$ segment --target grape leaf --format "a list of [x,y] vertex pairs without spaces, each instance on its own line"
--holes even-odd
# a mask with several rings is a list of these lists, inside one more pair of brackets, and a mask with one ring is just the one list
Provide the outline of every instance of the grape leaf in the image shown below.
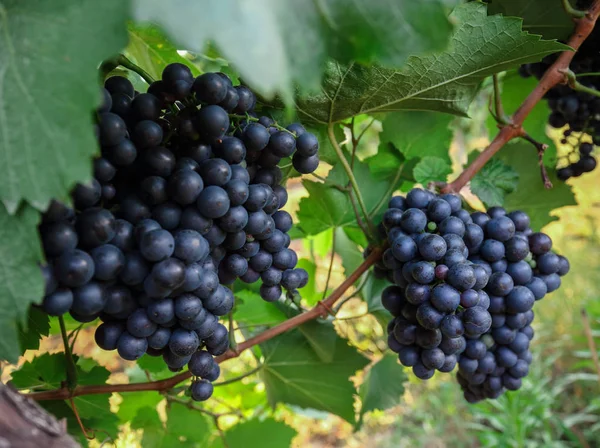
[[32,359],[32,361],[24,363],[18,370],[11,373],[12,378],[11,383],[17,389],[33,388],[38,389],[47,389],[45,390],[60,388],[62,382],[65,378],[65,358],[63,353],[53,354],[46,353]]
[[539,61],[546,55],[570,48],[558,42],[541,40],[540,36],[532,35],[521,31],[521,19],[498,16],[487,16],[485,4],[471,2],[456,7],[450,18],[458,24],[452,35],[449,49],[432,55],[410,56],[403,68],[395,70],[378,67],[367,67],[355,63],[347,65],[332,61],[328,62],[321,92],[296,99],[296,108],[303,120],[325,123],[342,121],[357,115],[404,110],[419,110],[434,111],[466,116],[468,108],[477,91],[480,82],[487,76],[516,67],[524,63]]
[[345,229],[339,228],[335,229],[336,247],[336,253],[340,256],[343,268],[346,276],[350,275],[364,260],[362,253],[355,242],[352,241],[348,236],[345,231],[349,227],[343,228]]
[[522,210],[530,215],[532,230],[537,231],[547,224],[558,219],[551,214],[552,210],[565,206],[577,204],[571,187],[558,179],[552,169],[548,173],[549,177],[554,186],[552,189],[545,189],[541,180],[536,150],[529,142],[519,142],[505,147],[498,154],[497,158],[512,166],[517,172],[519,176],[518,186],[514,192],[506,196],[504,206],[509,210]]
[[163,425],[157,412],[153,407],[141,407],[131,422],[131,427],[135,429],[143,429],[144,433],[142,443],[143,448],[168,448],[176,446],[191,447],[197,447],[207,441],[211,434],[211,426],[206,416],[190,409],[185,405],[178,403],[170,403],[166,410],[167,418],[166,427]]
[[[273,407],[278,401],[301,407],[323,410],[339,416],[350,422],[354,422],[353,395],[355,391],[352,383],[348,378],[368,364],[368,360],[353,348],[349,346],[345,340],[336,335],[336,342],[332,362],[324,362],[318,355],[302,333],[295,329],[260,345],[265,359],[262,373],[269,401]],[[336,334],[331,326],[330,331]]]
[[[51,390],[60,388],[66,377],[65,369],[66,363],[64,353],[50,354],[46,353],[23,364],[20,369],[12,373],[12,384],[18,388],[31,388],[37,390]],[[73,398],[73,402],[85,427],[91,430],[98,430],[115,438],[118,432],[118,417],[110,411],[109,394],[99,394],[97,395],[84,395]],[[88,358],[79,358],[78,361],[90,367],[85,369],[76,364],[78,384],[83,385],[104,384],[110,375],[110,371]],[[70,406],[61,401],[43,401],[42,405],[58,418],[67,418],[69,429],[73,428],[73,432],[81,438],[82,434],[73,412]]]
[[40,341],[41,337],[49,335],[50,327],[49,316],[39,308],[35,307],[30,307],[28,314],[27,323],[26,327],[19,323],[19,339],[21,351],[22,353],[26,350],[35,350],[39,349]]
[[266,96],[279,91],[289,98],[292,90],[292,81],[296,81],[305,88],[314,89],[318,88],[324,63],[328,55],[347,61],[354,60],[368,63],[378,59],[385,65],[398,66],[411,54],[445,49],[452,26],[448,20],[446,4],[456,5],[457,0],[423,0],[416,2],[409,0],[366,0],[349,3],[342,0],[326,0],[319,3],[275,0],[257,0],[250,2],[238,0],[213,0],[200,3],[192,0],[178,0],[166,3],[160,0],[138,0],[133,3],[137,20],[154,22],[162,26],[173,39],[185,49],[201,52],[207,40],[214,42],[224,56],[234,64],[246,82]]
[[262,420],[254,419],[245,421],[237,424],[224,433],[228,446],[233,447],[231,448],[248,446],[249,441],[260,441],[260,448],[278,448],[292,446],[291,441],[297,434],[296,430],[282,422],[277,421],[271,418]]
[[413,170],[414,177],[417,182],[425,186],[431,182],[435,182],[437,181],[444,182],[447,180],[447,176],[452,173],[452,169],[449,163],[438,157],[432,157],[428,156],[419,161]]
[[302,288],[298,290],[301,296],[306,302],[309,305],[313,305],[317,303],[322,297],[322,291],[321,294],[317,288],[316,279],[316,265],[311,261],[307,259],[300,259],[296,267],[305,269],[309,275],[309,279],[307,284]]
[[199,74],[198,68],[184,57],[180,56],[175,47],[166,37],[162,31],[156,26],[137,26],[130,23],[128,27],[129,41],[127,49],[127,54],[132,59],[155,79],[160,79],[162,72],[166,65],[177,62],[187,65],[195,76]]
[[[144,392],[146,393],[134,394],[121,394],[122,401],[119,405],[117,415],[122,423],[126,423],[132,421],[137,414],[141,411],[139,410],[146,407],[156,409],[156,406],[165,398],[157,392]],[[148,358],[157,359],[148,356],[146,356],[140,359]]]
[[547,39],[567,39],[573,30],[574,25],[570,16],[566,14],[561,0],[495,0],[490,3],[488,13],[493,14],[501,13],[506,16],[513,16],[523,18],[523,29],[529,32],[542,35]]
[[258,326],[259,325],[275,325],[287,319],[286,315],[283,311],[269,303],[265,302],[257,293],[247,290],[235,290],[235,297],[243,300],[236,304],[235,316],[235,320],[246,325]]
[[449,149],[453,135],[450,124],[454,117],[442,114],[423,111],[412,111],[410,112],[397,112],[388,114],[382,123],[382,131],[380,135],[381,142],[391,143],[403,154],[406,159],[421,158],[429,156],[438,157],[449,163],[450,162]]
[[188,407],[178,403],[170,403],[167,413],[167,420],[166,429],[168,433],[178,438],[184,438],[189,445],[196,446],[196,444],[202,444],[210,435],[211,424],[206,416],[198,412],[191,411]]
[[[339,190],[348,184],[348,178],[341,165],[336,165],[327,176],[327,183],[304,180],[303,184],[310,196],[300,199],[299,210],[297,214],[299,220],[298,225],[306,235],[315,235],[329,228],[356,224],[356,220],[350,200],[347,192]],[[370,171],[366,163],[355,161],[353,171],[359,186],[365,187],[361,190],[368,213],[381,209],[381,205],[400,182],[400,174],[393,177],[383,178],[374,176]],[[402,165],[395,167],[396,173],[401,173]]]
[[15,363],[20,355],[18,321],[24,330],[27,325],[27,314],[31,303],[40,303],[44,293],[44,281],[39,267],[42,257],[37,231],[37,226],[40,214],[28,205],[23,205],[15,215],[9,215],[6,209],[0,205],[0,247],[4,255],[0,261],[0,358]]
[[367,304],[368,313],[375,317],[384,330],[388,323],[393,317],[383,306],[381,302],[381,294],[384,289],[389,286],[389,281],[374,278],[372,275],[366,282],[361,294],[363,299]]
[[359,394],[362,403],[357,426],[361,425],[365,413],[375,410],[385,410],[394,407],[400,403],[404,392],[404,383],[407,379],[405,371],[398,361],[397,355],[391,354],[387,354],[376,363],[370,367],[366,374],[363,382],[359,388]]
[[480,198],[486,207],[497,206],[503,206],[505,195],[511,193],[516,189],[519,179],[519,175],[512,167],[497,159],[492,159],[482,168],[472,180],[470,186],[472,192]]
[[129,11],[129,2],[118,0],[57,0],[50,2],[35,0],[28,1],[8,0],[1,5],[3,44],[0,49],[1,81],[0,133],[2,140],[0,171],[0,199],[15,212],[21,200],[25,200],[37,208],[45,209],[51,198],[66,199],[71,188],[76,182],[87,181],[92,177],[91,158],[98,150],[92,126],[92,112],[100,99],[97,67],[102,60],[112,56],[124,47],[127,39],[125,22]]
[[177,437],[166,433],[166,431],[155,408],[148,407],[142,407],[137,413],[130,424],[133,429],[143,429],[143,437],[140,445],[146,448],[161,448],[171,446],[178,446],[180,443]]

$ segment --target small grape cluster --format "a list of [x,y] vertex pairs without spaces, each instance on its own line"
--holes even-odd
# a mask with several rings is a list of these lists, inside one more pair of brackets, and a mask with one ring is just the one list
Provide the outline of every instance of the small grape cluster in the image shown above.
[[[569,85],[558,85],[546,93],[545,98],[552,111],[548,119],[549,125],[554,128],[563,130],[563,137],[560,144],[567,146],[569,150],[558,158],[557,169],[557,177],[563,181],[594,171],[597,165],[597,161],[594,152],[595,147],[600,146],[600,98],[585,92],[573,90]],[[596,90],[600,89],[600,58],[597,53],[600,45],[600,30],[595,29],[590,36],[575,55],[569,68],[577,76],[577,81],[586,87]],[[557,55],[550,55],[538,63],[526,64],[520,67],[519,73],[524,77],[534,76],[539,80],[547,70],[556,60]],[[589,5],[579,3],[579,9],[586,9]]]
[[389,334],[388,338],[389,348],[398,353],[401,364],[411,367],[419,379],[430,379],[436,371],[451,372],[456,366],[459,353],[468,345],[465,337],[478,338],[491,327],[491,317],[488,311],[489,298],[483,289],[488,281],[489,275],[484,268],[468,260],[469,253],[483,243],[484,235],[482,229],[472,223],[468,212],[462,208],[461,198],[451,194],[437,196],[426,190],[412,189],[405,198],[399,196],[392,198],[382,221],[389,246],[384,253],[380,264],[375,266],[375,275],[386,277],[395,284],[382,292],[382,304],[395,316],[388,326]]
[[195,378],[191,386],[191,397],[200,401],[210,398],[220,370],[215,358],[229,349],[229,333],[217,319],[231,312],[235,298],[229,286],[238,279],[249,284],[261,280],[260,295],[265,301],[277,301],[285,290],[292,295],[309,281],[307,271],[296,267],[298,257],[289,247],[292,218],[283,208],[288,199],[278,162],[289,156],[299,172],[310,173],[318,166],[318,139],[297,123],[283,128],[270,118],[255,116],[256,96],[245,86],[233,86],[227,75],[209,72],[196,78],[184,64],[169,64],[159,80],[150,85],[147,93],[137,93],[126,77],[108,77],[103,88],[103,103],[97,112],[98,132],[101,154],[94,162],[94,178],[89,185],[78,184],[72,193],[73,208],[54,200],[46,211],[39,229],[47,262],[42,268],[46,283],[42,309],[56,317],[68,312],[79,322],[102,321],[95,333],[96,344],[106,350],[116,350],[125,360],[136,360],[145,354],[162,357],[170,370],[179,371],[186,365]]
[[430,379],[436,371],[451,372],[458,365],[457,378],[469,402],[500,396],[505,389],[518,390],[531,362],[529,342],[533,336],[532,324],[534,316],[532,309],[534,302],[560,287],[561,277],[569,271],[569,264],[566,258],[551,252],[552,241],[546,234],[532,232],[528,215],[520,211],[508,213],[502,207],[492,207],[486,213],[476,212],[470,214],[463,209],[460,197],[451,194],[437,195],[421,189],[413,189],[405,197],[392,197],[382,222],[382,231],[386,236],[388,246],[373,273],[394,283],[382,292],[382,303],[394,317],[388,326],[388,346],[399,355],[401,364],[411,367],[419,379]]

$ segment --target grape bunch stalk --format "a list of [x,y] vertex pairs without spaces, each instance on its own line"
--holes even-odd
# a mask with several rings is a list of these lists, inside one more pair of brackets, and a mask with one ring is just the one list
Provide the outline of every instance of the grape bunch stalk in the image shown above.
[[[568,84],[560,84],[546,92],[545,98],[552,112],[548,119],[548,124],[553,128],[562,130],[563,137],[559,143],[568,149],[559,152],[557,164],[557,175],[559,179],[565,181],[573,177],[577,177],[595,170],[597,165],[597,149],[600,145],[600,97],[584,91],[575,90]],[[600,56],[597,51],[600,46],[600,30],[596,27],[574,56],[573,60],[569,68],[577,82],[585,88],[598,91],[600,87]],[[556,61],[557,55],[551,55],[536,63],[526,64],[520,67],[519,73],[524,77],[533,77],[540,79],[550,66]],[[579,1],[576,6],[583,11],[590,7],[590,1]]]
[[215,358],[230,349],[230,334],[218,318],[231,313],[235,303],[232,284],[237,280],[247,283],[261,282],[260,295],[265,301],[278,301],[285,291],[292,296],[308,282],[308,273],[297,266],[298,257],[290,247],[289,231],[293,225],[291,216],[283,209],[288,199],[279,162],[288,158],[299,173],[312,173],[318,166],[319,140],[298,122],[284,128],[270,118],[256,114],[256,96],[244,85],[235,86],[223,73],[206,73],[194,78],[188,67],[177,63],[166,66],[161,80],[151,83],[147,93],[137,93],[126,77],[112,76],[104,82],[102,106],[96,111],[98,139],[102,153],[94,162],[94,176],[90,184],[78,184],[72,193],[72,206],[54,200],[43,216],[39,229],[47,262],[42,268],[46,283],[42,309],[52,317],[69,313],[78,322],[102,321],[95,331],[96,344],[104,350],[116,350],[124,360],[138,360],[142,355],[161,356],[170,370],[178,371],[187,366],[194,378],[189,393],[195,401],[209,399],[221,370]]
[[492,207],[486,213],[478,212],[470,213],[463,208],[460,197],[450,194],[438,195],[416,187],[405,196],[392,197],[383,218],[381,228],[388,245],[381,260],[374,268],[374,274],[393,283],[384,290],[381,297],[383,306],[394,316],[387,327],[389,348],[398,354],[400,363],[411,368],[418,379],[430,379],[437,371],[449,373],[458,366],[457,378],[468,402],[475,402],[485,398],[497,398],[506,390],[518,390],[532,360],[529,344],[534,334],[532,327],[534,303],[561,286],[561,277],[569,272],[569,263],[566,258],[551,251],[553,241],[545,234],[532,232],[529,216],[521,211],[508,212],[500,207]]

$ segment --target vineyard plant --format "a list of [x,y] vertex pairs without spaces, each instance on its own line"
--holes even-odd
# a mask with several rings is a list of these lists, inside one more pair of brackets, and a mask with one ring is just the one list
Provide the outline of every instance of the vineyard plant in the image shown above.
[[0,55],[0,447],[194,447],[415,446],[588,447],[600,445],[600,365],[595,339],[600,333],[600,256],[597,159],[600,155],[600,25],[600,0],[396,0],[318,1],[0,0],[2,43]]

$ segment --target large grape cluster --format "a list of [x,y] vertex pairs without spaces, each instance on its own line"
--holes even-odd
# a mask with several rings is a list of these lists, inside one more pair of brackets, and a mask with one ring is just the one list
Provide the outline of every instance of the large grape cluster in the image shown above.
[[457,377],[468,401],[473,402],[485,398],[497,398],[505,389],[518,390],[531,362],[529,342],[533,336],[531,325],[534,316],[532,308],[536,300],[559,288],[562,276],[568,272],[569,264],[566,258],[551,252],[552,242],[548,235],[531,231],[529,217],[522,211],[507,213],[502,207],[491,207],[487,213],[469,213],[463,209],[460,198],[452,194],[437,195],[421,189],[413,189],[405,197],[393,197],[384,215],[382,225],[388,244],[381,261],[374,268],[375,275],[394,283],[382,292],[382,303],[394,317],[388,326],[388,346],[399,355],[401,364],[411,367],[418,378],[430,379],[436,371],[450,372],[458,365]]
[[80,184],[72,192],[73,208],[54,200],[44,216],[39,229],[48,263],[42,268],[47,283],[42,307],[49,315],[58,316],[68,312],[79,322],[102,321],[95,333],[96,342],[104,350],[116,350],[125,360],[136,360],[143,355],[162,356],[169,369],[177,372],[187,365],[194,378],[190,393],[195,400],[208,400],[221,370],[213,357],[226,353],[229,345],[228,329],[217,320],[232,311],[235,297],[228,286],[238,279],[249,284],[261,280],[260,295],[265,301],[277,301],[285,290],[292,294],[308,282],[308,273],[297,267],[297,254],[289,248],[292,217],[282,209],[288,200],[278,163],[289,156],[298,172],[310,173],[318,166],[318,140],[298,123],[283,128],[269,118],[255,116],[256,96],[245,86],[233,86],[229,78],[221,73],[207,73],[195,78],[186,66],[173,63],[165,68],[161,80],[150,85],[147,93],[137,93],[128,79],[118,76],[107,78],[103,91],[104,101],[97,114],[101,156],[94,161],[94,178],[89,186]]
[[[600,144],[600,98],[585,92],[574,90],[566,84],[560,84],[546,93],[545,97],[552,111],[548,119],[549,125],[554,128],[563,129],[563,137],[560,143],[570,149],[566,153],[560,155],[557,165],[557,176],[563,181],[595,170],[597,162],[594,152]],[[584,75],[577,77],[577,81],[586,87],[596,90],[600,89],[600,56],[597,51],[600,46],[600,29],[596,28],[574,56],[573,60],[569,68],[576,75]],[[546,71],[556,60],[557,55],[552,55],[544,58],[541,62],[523,65],[520,69],[521,75],[525,77],[533,76],[540,79]],[[589,7],[589,1],[577,3],[581,10]]]
[[464,210],[459,197],[449,194],[438,196],[426,190],[412,189],[405,198],[399,196],[392,198],[382,220],[389,247],[384,253],[381,263],[375,267],[376,275],[386,277],[395,284],[382,292],[382,303],[395,317],[388,327],[389,333],[388,340],[390,348],[398,353],[401,364],[412,367],[416,376],[422,379],[430,379],[436,371],[451,372],[456,366],[459,353],[467,347],[468,338],[478,338],[491,327],[491,317],[488,311],[489,298],[483,289],[490,275],[484,268],[468,260],[470,252],[476,250],[483,243],[484,233],[480,227],[472,223],[469,213]]

